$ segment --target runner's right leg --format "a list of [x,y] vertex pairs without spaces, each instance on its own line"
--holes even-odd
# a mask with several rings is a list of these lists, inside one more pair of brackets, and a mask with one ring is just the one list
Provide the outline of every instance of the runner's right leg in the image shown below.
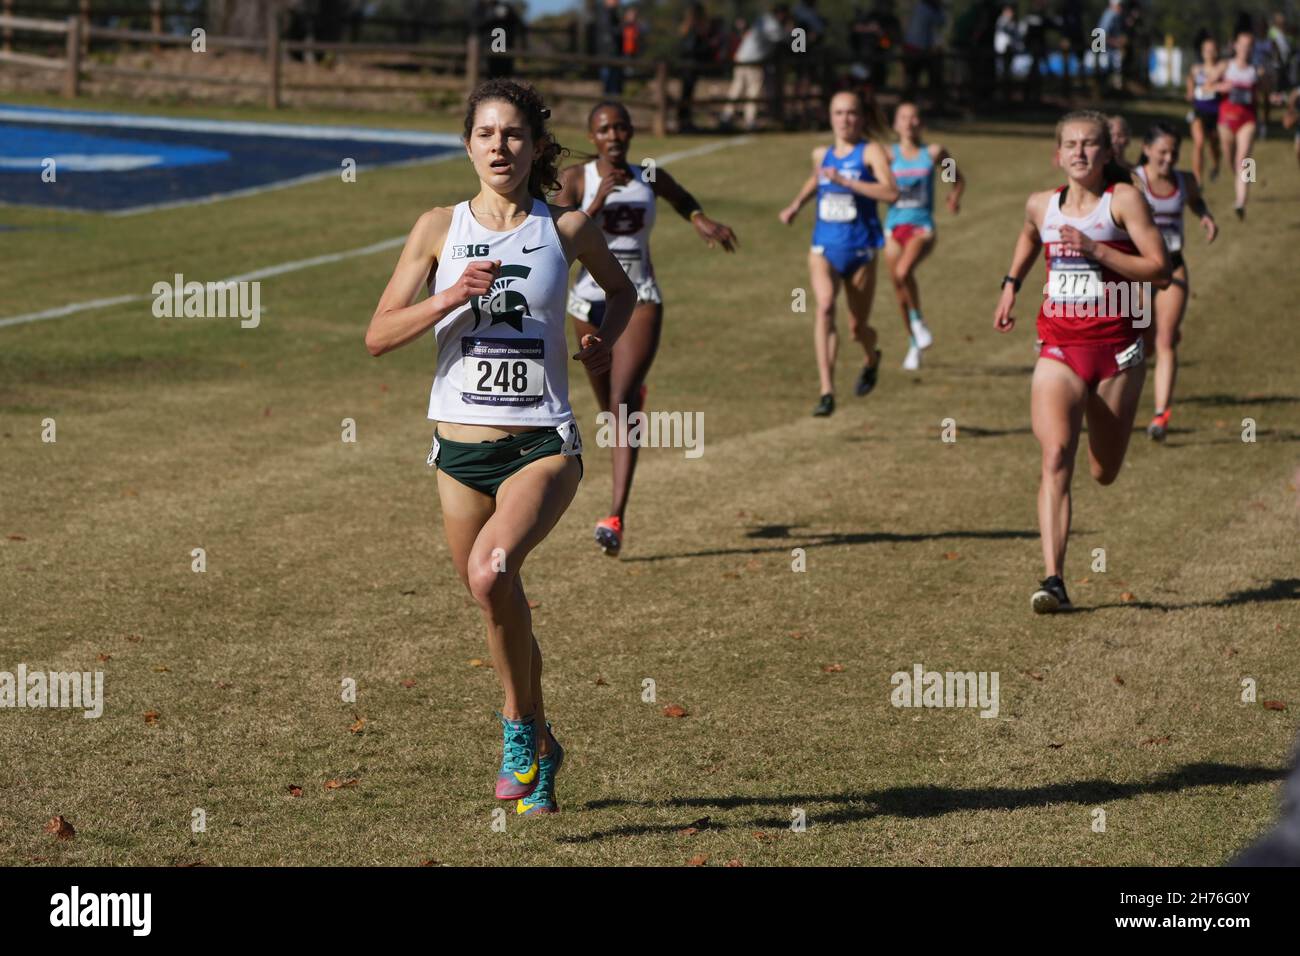
[[816,303],[816,313],[814,325],[814,343],[820,383],[821,396],[834,395],[833,377],[838,348],[838,337],[835,325],[835,306],[840,280],[827,259],[818,253],[809,252],[810,279]]

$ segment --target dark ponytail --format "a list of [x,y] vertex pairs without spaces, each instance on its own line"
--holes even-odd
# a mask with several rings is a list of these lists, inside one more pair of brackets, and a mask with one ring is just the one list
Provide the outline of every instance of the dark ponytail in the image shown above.
[[478,107],[485,102],[500,101],[512,104],[525,115],[533,142],[542,144],[542,151],[533,164],[528,181],[528,193],[534,197],[545,201],[548,194],[559,190],[558,168],[560,159],[568,153],[547,129],[550,110],[545,107],[539,93],[531,85],[508,79],[493,79],[481,83],[468,97],[464,125],[463,138],[467,144],[471,136]]

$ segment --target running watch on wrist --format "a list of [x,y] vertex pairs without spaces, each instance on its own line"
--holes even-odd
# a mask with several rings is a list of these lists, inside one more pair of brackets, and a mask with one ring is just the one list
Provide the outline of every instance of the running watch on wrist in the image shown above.
[[1007,274],[1003,279],[1000,286],[1004,288],[1009,281],[1014,284],[1014,291],[1018,294],[1021,288],[1022,280],[1017,279],[1011,275]]

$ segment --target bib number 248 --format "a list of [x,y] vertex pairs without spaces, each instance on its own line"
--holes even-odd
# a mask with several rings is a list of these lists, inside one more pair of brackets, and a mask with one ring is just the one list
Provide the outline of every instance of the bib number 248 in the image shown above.
[[540,403],[543,397],[545,372],[544,341],[540,339],[490,339],[467,336],[462,339],[462,400],[471,404],[528,406]]

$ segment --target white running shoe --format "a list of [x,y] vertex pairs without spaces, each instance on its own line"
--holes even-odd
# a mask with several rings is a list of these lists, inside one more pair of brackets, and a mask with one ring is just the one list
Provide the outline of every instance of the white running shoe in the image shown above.
[[910,345],[902,364],[902,369],[906,371],[914,371],[919,370],[921,363],[921,351],[914,342]]
[[926,325],[923,320],[914,320],[909,323],[911,328],[913,344],[915,348],[922,350],[929,348],[933,343],[933,335]]

